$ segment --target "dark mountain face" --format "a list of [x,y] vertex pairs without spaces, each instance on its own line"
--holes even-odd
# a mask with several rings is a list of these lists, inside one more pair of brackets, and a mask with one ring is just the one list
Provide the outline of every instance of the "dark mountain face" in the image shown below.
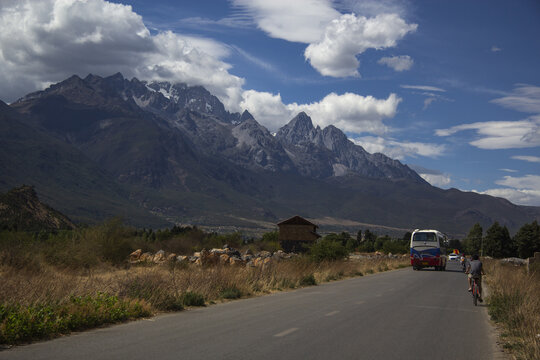
[[129,200],[129,191],[114,180],[106,171],[75,147],[40,129],[27,125],[30,121],[0,100],[0,191],[5,191],[23,184],[32,184],[42,200],[69,216],[75,221],[94,222],[121,215],[130,224],[143,224],[162,227],[167,222],[149,213],[148,211]]
[[11,190],[5,194],[0,194],[0,229],[12,229],[22,231],[35,231],[46,230],[51,231],[65,229],[74,229],[75,225],[68,217],[39,201],[38,197],[34,189],[30,186],[22,186]]
[[[381,154],[370,154],[350,141],[342,131],[333,126],[315,128],[306,113],[300,113],[273,136],[246,111],[242,114],[227,112],[221,102],[202,87],[124,79],[120,73],[106,78],[90,75],[83,79],[74,76],[43,91],[30,94],[10,106],[0,103],[0,119],[9,119],[10,127],[2,127],[0,134],[6,141],[0,149],[0,186],[4,189],[39,179],[48,185],[35,188],[48,199],[59,197],[61,202],[80,205],[76,211],[72,205],[58,208],[71,215],[78,212],[94,213],[96,219],[117,208],[139,209],[141,213],[131,211],[133,223],[145,224],[137,216],[150,213],[164,221],[213,225],[259,226],[261,220],[273,223],[294,213],[313,218],[330,217],[405,228],[436,227],[449,233],[465,233],[476,220],[489,227],[491,219],[511,227],[532,221],[540,212],[537,208],[518,207],[491,197],[433,188],[406,166]],[[40,152],[31,151],[33,143],[38,144]]]

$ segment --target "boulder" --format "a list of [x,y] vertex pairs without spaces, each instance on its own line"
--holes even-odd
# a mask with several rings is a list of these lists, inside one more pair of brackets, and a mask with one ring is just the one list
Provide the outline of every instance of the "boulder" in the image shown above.
[[229,264],[232,265],[243,265],[246,263],[240,257],[236,256],[233,256],[229,258]]
[[225,264],[229,263],[229,261],[231,257],[227,254],[221,254],[220,257],[220,263]]
[[251,249],[249,247],[244,253],[243,255],[246,256],[253,255],[253,253]]
[[144,262],[151,262],[153,259],[153,254],[149,253],[151,252],[148,252],[144,253],[140,256],[139,261]]
[[161,250],[160,250],[154,255],[153,260],[154,263],[158,263],[166,260],[165,251]]
[[189,258],[186,256],[180,255],[176,257],[176,261],[180,263],[187,262],[189,261]]
[[168,261],[175,261],[175,260],[177,256],[176,254],[172,253],[170,254],[166,257],[167,262]]
[[214,248],[210,250],[210,253],[215,254],[213,253],[222,254],[226,254],[227,252],[227,250],[226,249],[222,249]]
[[142,249],[138,249],[136,250],[130,254],[130,260],[131,262],[135,262],[139,260],[142,254]]
[[268,251],[261,251],[258,255],[261,257],[265,258],[269,257],[273,256],[271,255],[273,254]]

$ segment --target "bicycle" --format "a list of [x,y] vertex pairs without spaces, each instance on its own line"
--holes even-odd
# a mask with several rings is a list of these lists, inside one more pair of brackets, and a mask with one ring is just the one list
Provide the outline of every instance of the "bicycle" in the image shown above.
[[471,293],[473,298],[473,302],[476,307],[479,297],[479,286],[477,282],[478,279],[474,277],[472,279],[472,289]]

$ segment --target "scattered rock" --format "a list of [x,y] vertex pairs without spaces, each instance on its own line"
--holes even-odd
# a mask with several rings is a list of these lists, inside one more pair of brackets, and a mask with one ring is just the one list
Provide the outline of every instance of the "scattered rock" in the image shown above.
[[226,245],[222,249],[216,248],[209,250],[204,249],[199,252],[195,252],[192,256],[178,255],[174,253],[166,253],[163,249],[153,254],[149,252],[142,253],[142,249],[138,249],[129,255],[129,259],[131,263],[138,263],[143,262],[159,264],[167,261],[171,262],[175,261],[181,263],[189,263],[207,266],[220,264],[229,265],[238,265],[251,267],[254,266],[264,266],[273,262],[277,262],[285,259],[289,259],[298,254],[289,253],[279,250],[273,253],[268,251],[262,251],[254,255],[250,249],[246,250],[243,255],[237,250]]
[[136,250],[130,254],[130,262],[137,262],[140,258],[142,254],[142,249],[138,249]]

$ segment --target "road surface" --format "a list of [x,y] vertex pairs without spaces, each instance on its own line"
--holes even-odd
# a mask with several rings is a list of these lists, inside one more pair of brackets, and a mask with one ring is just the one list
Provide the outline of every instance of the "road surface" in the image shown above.
[[449,263],[446,273],[429,270],[415,271],[409,268],[324,284],[298,290],[220,304],[84,332],[52,340],[0,351],[0,359],[81,359],[131,359],[342,359],[490,359],[505,358],[497,348],[485,306],[474,307],[470,296],[466,289],[466,276],[458,270],[458,263]]

